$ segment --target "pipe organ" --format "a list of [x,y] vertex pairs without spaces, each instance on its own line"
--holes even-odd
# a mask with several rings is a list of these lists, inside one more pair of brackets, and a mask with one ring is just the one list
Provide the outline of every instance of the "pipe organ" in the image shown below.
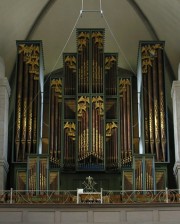
[[144,140],[144,148],[146,153],[155,154],[156,160],[158,162],[166,162],[169,160],[168,155],[167,129],[167,119],[165,102],[164,75],[164,55],[163,57],[164,44],[163,42],[155,43],[154,42],[150,43],[143,42],[140,43],[141,59],[141,64],[142,70],[141,74],[142,78],[142,85],[140,91],[142,95],[142,99],[143,109],[140,113],[141,113],[143,118],[143,122],[144,136],[142,137]]
[[[16,94],[16,104],[14,134],[13,163],[16,168],[14,175],[16,175],[15,188],[19,189],[40,190],[53,190],[83,187],[78,184],[85,175],[94,175],[103,183],[107,183],[105,187],[128,190],[159,189],[166,186],[167,177],[167,164],[169,160],[168,145],[168,133],[165,94],[164,59],[164,42],[141,42],[139,49],[137,77],[125,70],[120,71],[118,67],[118,53],[104,53],[105,41],[105,29],[77,29],[77,53],[63,53],[63,69],[57,73],[52,73],[45,85],[45,92],[49,95],[44,99],[50,110],[44,110],[44,125],[42,126],[40,117],[42,100],[40,96],[41,89],[40,80],[43,80],[40,70],[42,66],[42,46],[37,42],[18,42]],[[43,127],[43,134],[46,139],[47,150],[42,143],[42,150],[39,150],[41,143],[41,133]],[[139,129],[135,127],[134,120],[137,120]],[[111,175],[116,177],[111,185]],[[48,129],[45,133],[45,124]],[[136,140],[136,146],[133,145]]]
[[164,60],[164,42],[155,42],[153,41],[149,42],[143,41],[139,43],[138,68],[137,73],[138,83],[137,87],[138,95],[138,115],[140,119],[138,120],[139,124],[139,155],[133,155],[134,160],[133,162],[134,170],[132,171],[134,179],[132,180],[134,184],[134,188],[138,190],[147,189],[164,189],[167,184],[167,164],[169,161],[168,131],[167,117],[167,113],[165,97],[165,83]]
[[27,155],[38,152],[38,148],[40,131],[39,123],[38,114],[40,114],[41,108],[40,104],[42,99],[41,98],[41,93],[42,91],[40,81],[41,71],[40,64],[42,60],[42,50],[41,42],[30,42],[17,41],[17,79],[16,84],[17,88],[16,93],[16,106],[15,119],[14,142],[13,161],[18,162],[23,162],[27,161]]

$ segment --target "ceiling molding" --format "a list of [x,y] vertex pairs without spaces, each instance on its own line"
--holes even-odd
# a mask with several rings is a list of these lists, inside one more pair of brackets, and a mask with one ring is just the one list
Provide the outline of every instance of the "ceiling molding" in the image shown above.
[[159,41],[159,38],[154,28],[149,20],[143,12],[140,7],[135,1],[136,0],[127,0],[130,5],[131,5],[134,10],[138,15],[140,17],[146,28],[149,32],[152,38],[155,40]]
[[27,40],[31,39],[31,37],[35,31],[37,27],[40,23],[44,17],[47,13],[57,0],[49,0],[42,9],[38,15],[34,22],[29,30],[29,31],[25,39]]

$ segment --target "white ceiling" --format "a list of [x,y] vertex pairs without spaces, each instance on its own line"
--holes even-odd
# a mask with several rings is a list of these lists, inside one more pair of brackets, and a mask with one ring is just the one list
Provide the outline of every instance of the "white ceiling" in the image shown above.
[[[119,52],[119,66],[132,71],[136,74],[138,44],[140,40],[165,40],[165,47],[170,66],[173,79],[177,77],[178,67],[180,60],[180,0],[101,0],[102,5],[100,9],[100,0],[13,0],[0,0],[0,56],[4,59],[6,68],[6,76],[9,78],[12,73],[16,58],[16,40],[42,40],[44,50],[45,74],[62,67],[62,52],[76,52],[76,28],[105,28],[106,32],[105,46],[105,52]],[[98,10],[98,12],[86,12],[89,10]],[[104,13],[99,13],[101,8]],[[79,16],[83,8],[84,12]],[[82,8],[82,2],[85,3]]]

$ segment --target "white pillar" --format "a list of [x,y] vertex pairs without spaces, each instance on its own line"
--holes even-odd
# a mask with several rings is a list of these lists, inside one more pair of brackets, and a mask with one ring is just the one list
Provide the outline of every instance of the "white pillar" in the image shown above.
[[8,118],[9,104],[10,88],[9,83],[6,77],[5,76],[5,69],[4,62],[1,57],[0,60],[0,190],[4,190],[5,188],[7,176],[8,171],[9,167],[7,160],[8,142]]
[[173,81],[173,83],[171,93],[172,100],[173,106],[173,116],[174,130],[174,134],[175,152],[175,156],[174,173],[176,178],[177,184],[178,189],[180,189],[180,65],[179,63],[178,76],[178,81]]

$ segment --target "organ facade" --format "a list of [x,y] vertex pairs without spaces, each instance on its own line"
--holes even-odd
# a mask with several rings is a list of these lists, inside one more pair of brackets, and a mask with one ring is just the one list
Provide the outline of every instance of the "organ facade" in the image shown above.
[[12,149],[11,172],[13,177],[11,181],[14,188],[20,190],[45,190],[74,189],[81,188],[85,176],[92,176],[97,183],[98,189],[102,188],[110,190],[143,190],[164,189],[167,185],[167,166],[169,159],[168,132],[164,74],[164,42],[140,42],[139,46],[137,75],[118,67],[118,54],[104,52],[105,38],[105,29],[77,29],[77,53],[63,53],[63,68],[53,72],[44,78],[43,69],[43,50],[41,41],[17,41],[17,48],[16,97],[15,103],[13,145]]

